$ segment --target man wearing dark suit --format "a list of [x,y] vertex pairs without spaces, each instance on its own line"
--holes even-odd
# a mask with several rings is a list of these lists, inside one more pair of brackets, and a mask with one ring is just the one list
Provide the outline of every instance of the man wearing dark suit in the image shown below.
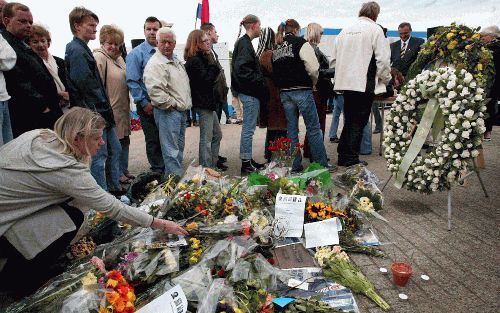
[[391,49],[391,62],[392,66],[399,70],[405,77],[411,65],[416,59],[421,46],[424,42],[424,40],[420,38],[412,37],[411,34],[412,29],[410,23],[404,22],[399,25],[398,29],[400,40],[395,42],[390,45]]

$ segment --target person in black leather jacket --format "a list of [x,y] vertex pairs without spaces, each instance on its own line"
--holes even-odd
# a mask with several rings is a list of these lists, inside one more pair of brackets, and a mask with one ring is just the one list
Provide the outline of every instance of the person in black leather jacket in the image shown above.
[[190,80],[190,85],[193,107],[199,115],[200,138],[199,145],[199,164],[205,167],[216,168],[217,166],[220,144],[222,137],[222,133],[217,114],[218,104],[215,97],[215,85],[221,69],[214,63],[215,59],[209,57],[211,46],[211,42],[207,35],[201,30],[194,30],[189,34],[184,52],[184,57],[186,61],[185,68]]
[[237,40],[234,47],[231,66],[231,88],[235,90],[238,94],[243,106],[243,122],[240,140],[240,157],[242,161],[241,173],[244,174],[263,168],[263,164],[259,164],[252,159],[252,142],[259,112],[260,102],[268,98],[268,90],[265,84],[265,80],[260,68],[260,64],[253,47],[251,41],[260,36],[260,22],[259,18],[253,15],[246,15],[240,23],[240,34],[242,25],[245,29],[247,33]]

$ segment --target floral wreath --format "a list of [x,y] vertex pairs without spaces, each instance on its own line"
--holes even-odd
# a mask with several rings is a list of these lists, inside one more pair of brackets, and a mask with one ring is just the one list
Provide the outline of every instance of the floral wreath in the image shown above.
[[[396,177],[396,186],[405,188],[412,191],[427,193],[449,189],[451,185],[459,180],[461,172],[467,169],[468,161],[479,154],[478,148],[482,142],[482,135],[485,131],[484,116],[486,109],[484,102],[484,91],[470,73],[463,69],[457,69],[446,67],[432,71],[426,70],[407,83],[402,89],[386,119],[385,125],[384,154],[388,168]],[[434,107],[434,117],[426,111],[431,111]],[[429,147],[425,150],[424,142],[428,143]],[[422,107],[426,108],[421,117]],[[433,140],[429,141],[429,137],[432,133]]]
[[441,64],[452,64],[458,70],[464,69],[472,74],[478,85],[482,86],[492,84],[491,78],[494,77],[494,70],[492,53],[480,40],[481,36],[478,32],[480,28],[470,28],[464,25],[457,25],[453,23],[449,26],[445,27],[441,27],[423,44],[415,62],[411,66],[407,76],[407,80],[413,79],[424,69],[432,68]]

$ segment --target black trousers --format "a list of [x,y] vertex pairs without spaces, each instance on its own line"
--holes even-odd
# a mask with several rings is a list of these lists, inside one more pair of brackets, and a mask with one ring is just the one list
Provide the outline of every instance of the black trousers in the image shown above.
[[493,98],[487,103],[486,107],[487,107],[488,118],[485,119],[485,123],[486,131],[492,132],[493,125],[494,125],[498,123],[498,118],[499,114],[498,110],[498,106],[497,101],[498,103],[498,98]]
[[359,163],[359,153],[362,136],[362,131],[368,121],[374,97],[374,94],[369,93],[350,91],[344,91],[344,124],[337,151],[338,153],[338,162],[348,165]]
[[222,103],[217,104],[217,108],[216,112],[220,123],[220,121],[222,116],[222,112],[224,112],[226,116],[227,119],[231,118],[230,117],[228,108],[228,104],[227,101]]
[[63,254],[70,243],[74,238],[77,232],[84,220],[84,214],[78,209],[64,203],[60,205],[68,215],[76,226],[75,230],[64,234],[37,255],[33,259],[29,260],[25,259],[23,255],[4,237],[0,237],[0,258],[7,258],[7,262],[0,273],[0,288],[16,296],[22,296],[32,293],[42,285],[49,279],[62,273],[65,269],[64,265],[58,262],[59,257]]
[[141,105],[137,105],[137,112],[140,118],[142,128],[144,133],[146,145],[146,153],[148,161],[153,172],[164,173],[164,163],[161,148],[159,136],[159,131],[154,119],[154,115],[147,115],[144,111]]

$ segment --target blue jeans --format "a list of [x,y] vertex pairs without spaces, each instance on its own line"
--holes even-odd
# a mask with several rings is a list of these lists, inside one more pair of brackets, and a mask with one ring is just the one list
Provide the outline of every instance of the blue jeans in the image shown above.
[[199,115],[200,140],[199,143],[199,164],[205,167],[216,168],[219,154],[220,144],[222,137],[222,132],[220,126],[219,119],[216,111],[202,109],[198,109]]
[[[105,128],[103,132],[103,139],[104,143],[98,151],[96,155],[92,157],[90,169],[92,175],[98,184],[102,188],[107,191],[116,191],[121,189],[119,179],[121,175],[120,168],[120,160],[121,146],[114,127],[110,128]],[[108,182],[106,178],[106,162],[109,166],[108,172],[110,180]]]
[[0,146],[1,146],[6,143],[13,139],[13,136],[11,127],[10,116],[9,112],[8,101],[0,101]]
[[344,100],[343,95],[337,95],[334,97],[333,106],[334,104],[333,115],[331,125],[329,132],[329,138],[338,138],[337,133],[338,132],[339,120],[341,114],[344,109]]
[[240,93],[239,94],[239,98],[242,104],[243,110],[243,120],[241,133],[240,140],[240,159],[244,160],[248,160],[252,159],[252,149],[253,137],[257,123],[257,119],[259,115],[260,102],[257,98]]
[[130,141],[130,137],[128,136],[123,136],[125,137],[119,140],[121,145],[120,162],[120,172],[122,175],[126,175],[129,173],[128,170],[129,151]]
[[[292,140],[292,149],[299,140],[298,136],[299,132],[299,117],[297,113],[297,109],[303,117],[306,126],[306,130],[309,142],[310,150],[312,159],[319,163],[323,166],[327,167],[327,159],[325,147],[323,141],[323,135],[321,130],[315,102],[312,91],[313,90],[301,90],[285,91],[280,93],[280,98],[283,105],[287,121],[287,131],[288,135]],[[302,166],[302,155],[299,153],[294,160],[292,169],[299,170]]]
[[156,124],[159,130],[160,141],[163,159],[165,166],[165,175],[169,175],[172,174],[181,177],[184,171],[182,166],[185,141],[186,118],[186,112],[174,110],[172,111],[159,109],[155,107],[154,110],[154,116]]
[[362,133],[362,137],[360,147],[360,154],[364,155],[368,155],[372,153],[372,136],[371,125],[370,120],[369,120],[363,129]]

